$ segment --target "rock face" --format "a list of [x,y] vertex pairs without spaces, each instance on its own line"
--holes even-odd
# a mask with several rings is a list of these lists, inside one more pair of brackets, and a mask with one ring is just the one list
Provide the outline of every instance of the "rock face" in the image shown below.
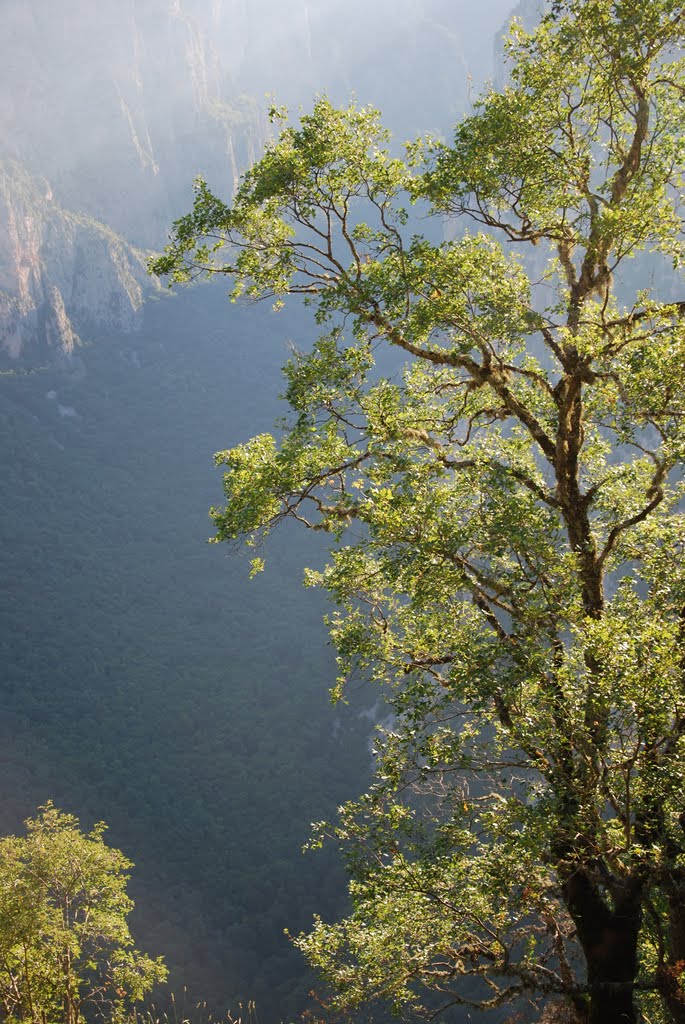
[[47,182],[31,178],[19,165],[7,162],[0,166],[0,265],[0,350],[7,360],[27,358],[31,361],[45,357],[70,355],[79,341],[78,332],[103,327],[129,331],[137,325],[145,289],[151,287],[145,269],[145,256],[104,226],[82,214],[74,214],[59,207]]
[[[253,155],[250,147],[260,145],[256,113],[253,119],[239,100],[231,111],[224,102],[235,98],[235,89],[222,71],[215,32],[223,4],[207,0],[194,4],[177,0],[110,0],[95,5],[89,0],[65,0],[56,7],[37,0],[8,0],[0,14],[2,34],[0,73],[0,96],[5,97],[0,113],[4,154],[24,164],[30,172],[47,177],[58,201],[68,209],[76,209],[106,223],[123,236],[142,246],[158,244],[182,187],[188,195],[191,182],[202,166],[231,173],[231,160],[242,164]],[[233,114],[229,140],[220,129]],[[185,8],[199,7],[200,19]]]
[[224,5],[210,0],[183,6],[176,0],[113,0],[95,5],[89,0],[65,0],[61,5],[45,5],[39,0],[8,0],[0,13],[0,282],[0,362],[33,362],[72,352],[80,333],[106,328],[126,331],[136,327],[146,292],[158,286],[146,274],[144,249],[161,248],[171,221],[190,204],[192,180],[203,169],[227,193],[263,144],[267,128],[255,102],[239,95],[221,69],[214,31]]
[[314,92],[327,91],[337,102],[355,98],[379,105],[404,138],[422,130],[444,130],[468,104],[472,75],[477,83],[491,73],[492,39],[512,7],[512,0],[490,0],[474,19],[470,0],[274,0],[63,0],[57,5],[38,0],[3,0],[0,16],[0,216],[5,231],[0,233],[0,350],[11,358],[42,349],[70,351],[79,332],[99,325],[126,329],[134,325],[146,286],[140,249],[161,247],[171,220],[190,207],[192,179],[200,172],[222,196],[229,196],[241,172],[257,157],[268,135],[266,92],[287,104],[309,103]]

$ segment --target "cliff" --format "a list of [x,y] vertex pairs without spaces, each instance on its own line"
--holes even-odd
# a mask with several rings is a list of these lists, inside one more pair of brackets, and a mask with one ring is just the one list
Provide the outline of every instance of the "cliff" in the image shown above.
[[146,275],[144,250],[162,246],[169,224],[190,202],[192,180],[202,170],[228,193],[244,168],[254,159],[266,136],[265,120],[254,101],[239,94],[223,72],[217,53],[215,32],[223,4],[203,2],[205,22],[202,26],[178,1],[136,0],[94,6],[87,0],[67,0],[56,9],[33,0],[10,0],[0,15],[2,33],[0,75],[0,349],[2,361],[33,363],[72,352],[80,334],[104,328],[126,331],[136,328],[146,292],[158,286]]
[[33,359],[48,355],[70,355],[79,341],[78,333],[96,327],[104,327],[127,331],[137,326],[145,290],[151,286],[145,270],[145,256],[107,228],[84,215],[67,211],[58,204],[47,181],[33,178],[18,164],[7,161],[0,165],[0,237],[5,241],[0,248],[0,352],[11,360],[23,356]]
[[268,135],[266,93],[292,106],[309,103],[314,92],[327,91],[336,102],[352,96],[382,107],[388,123],[406,138],[420,131],[444,131],[469,104],[470,90],[491,72],[492,38],[510,10],[510,0],[492,0],[475,20],[468,0],[314,0],[220,0],[64,0],[56,6],[38,0],[4,0],[0,14],[0,156],[3,166],[0,211],[6,231],[0,234],[0,349],[10,357],[73,349],[78,332],[104,325],[125,330],[135,325],[146,286],[139,249],[162,247],[171,220],[190,207],[192,181],[200,172],[222,196],[229,196],[240,174],[259,154]]
[[[193,179],[202,167],[231,180],[263,144],[264,128],[255,105],[241,98],[224,65],[231,55],[219,56],[225,4],[210,0],[124,0],[94,5],[88,0],[65,0],[57,8],[34,0],[10,0],[0,16],[3,38],[0,67],[2,154],[23,164],[30,172],[48,178],[57,201],[105,223],[138,246],[158,245],[183,193],[188,194]],[[233,122],[228,124],[224,101],[232,101]]]

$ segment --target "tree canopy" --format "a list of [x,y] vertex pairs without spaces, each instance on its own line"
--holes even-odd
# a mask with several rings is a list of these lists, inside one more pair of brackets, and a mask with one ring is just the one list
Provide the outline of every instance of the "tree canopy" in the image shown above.
[[[513,27],[507,47],[510,83],[483,96],[450,141],[420,139],[397,157],[374,109],[335,107],[324,97],[295,125],[273,109],[280,133],[226,205],[199,180],[194,211],[177,221],[168,249],[151,266],[177,282],[208,273],[231,275],[236,297],[304,295],[323,333],[309,353],[296,353],[285,369],[291,418],[281,436],[261,435],[215,457],[224,471],[226,506],[211,510],[218,541],[256,541],[287,517],[332,535],[330,564],[307,581],[328,591],[336,605],[328,621],[340,662],[339,696],[354,676],[375,679],[392,709],[392,726],[378,732],[375,784],[363,798],[346,806],[332,831],[349,853],[353,911],[337,925],[320,922],[298,944],[330,983],[335,1007],[350,1010],[380,998],[398,1009],[433,1012],[450,1005],[558,1007],[590,1024],[685,1019],[685,522],[682,511],[685,440],[685,302],[678,294],[683,258],[684,6],[671,0],[555,0],[534,31]],[[416,228],[428,212],[443,220],[445,241],[433,242]]]
[[135,950],[126,919],[134,904],[125,891],[131,862],[119,851],[103,843],[104,824],[100,823],[88,834],[81,833],[76,818],[47,804],[35,819],[26,820],[27,836],[0,839],[0,1019],[9,1022],[78,1024],[98,1017],[114,1023],[132,1019],[132,1008],[167,976],[161,959],[153,960]]

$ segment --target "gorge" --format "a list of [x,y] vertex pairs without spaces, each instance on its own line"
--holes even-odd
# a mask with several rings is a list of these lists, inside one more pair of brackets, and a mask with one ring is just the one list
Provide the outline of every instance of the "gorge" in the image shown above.
[[163,245],[171,221],[190,207],[193,178],[199,173],[226,195],[268,140],[267,92],[279,103],[309,106],[315,93],[380,106],[400,143],[420,132],[446,133],[494,68],[498,34],[510,13],[510,0],[486,0],[477,13],[463,0],[315,2],[309,0],[129,0],[114,2],[8,0],[2,12],[0,83],[0,405],[4,442],[0,476],[3,508],[0,721],[0,831],[11,832],[47,798],[86,821],[107,820],[111,838],[136,864],[132,887],[138,944],[168,959],[177,996],[186,985],[189,1005],[205,999],[220,1011],[255,999],[262,1023],[301,1013],[313,983],[282,931],[306,928],[315,912],[334,917],[344,899],[344,876],[331,851],[300,857],[312,821],[333,815],[338,804],[363,789],[368,773],[369,720],[375,697],[362,689],[357,707],[332,709],[327,696],[336,675],[316,596],[294,584],[308,555],[294,534],[287,551],[267,551],[269,573],[248,583],[246,563],[207,545],[207,508],[221,498],[211,453],[271,425],[278,416],[279,368],[291,343],[306,347],[313,331],[299,314],[229,306],[223,287],[203,286],[171,297],[145,272],[147,254]]

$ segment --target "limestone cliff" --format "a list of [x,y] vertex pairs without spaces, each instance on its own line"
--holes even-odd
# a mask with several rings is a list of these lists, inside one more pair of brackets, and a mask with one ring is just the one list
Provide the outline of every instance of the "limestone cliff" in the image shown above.
[[85,216],[64,210],[56,201],[47,180],[33,179],[19,164],[7,161],[0,165],[0,287],[0,352],[6,359],[39,358],[47,353],[54,355],[70,355],[79,341],[78,331],[106,327],[126,331],[136,326],[143,301],[144,289],[151,288],[145,269],[145,257],[110,230]]
[[173,216],[187,203],[193,178],[202,170],[229,185],[263,145],[265,126],[256,104],[244,99],[228,69],[237,60],[242,28],[238,17],[232,27],[233,45],[221,54],[231,12],[221,0],[111,0],[93,5],[92,0],[64,0],[58,5],[47,5],[41,0],[7,0],[0,14],[0,124],[1,154],[21,162],[34,174],[48,177],[58,202],[106,224],[138,246],[159,245]]
[[424,130],[443,131],[468,104],[471,86],[491,73],[492,37],[507,15],[513,0],[489,0],[474,17],[470,0],[298,0],[63,0],[57,5],[38,0],[3,0],[0,12],[0,161],[4,161],[0,206],[0,347],[17,358],[27,345],[69,351],[78,332],[100,324],[125,328],[135,323],[144,288],[139,248],[161,248],[171,221],[191,206],[191,181],[201,173],[222,196],[229,196],[238,177],[260,152],[268,135],[266,92],[287,104],[309,103],[314,92],[326,91],[338,102],[353,96],[382,107],[389,123],[405,137]]
[[208,0],[123,0],[95,5],[89,0],[67,0],[55,7],[33,0],[8,0],[0,12],[0,289],[0,353],[7,359],[33,362],[72,351],[80,333],[106,328],[128,331],[137,325],[146,289],[157,287],[146,275],[141,248],[161,247],[170,223],[190,202],[192,180],[201,170],[227,193],[264,143],[266,120],[254,101],[240,95],[223,70],[213,30],[224,5]]

